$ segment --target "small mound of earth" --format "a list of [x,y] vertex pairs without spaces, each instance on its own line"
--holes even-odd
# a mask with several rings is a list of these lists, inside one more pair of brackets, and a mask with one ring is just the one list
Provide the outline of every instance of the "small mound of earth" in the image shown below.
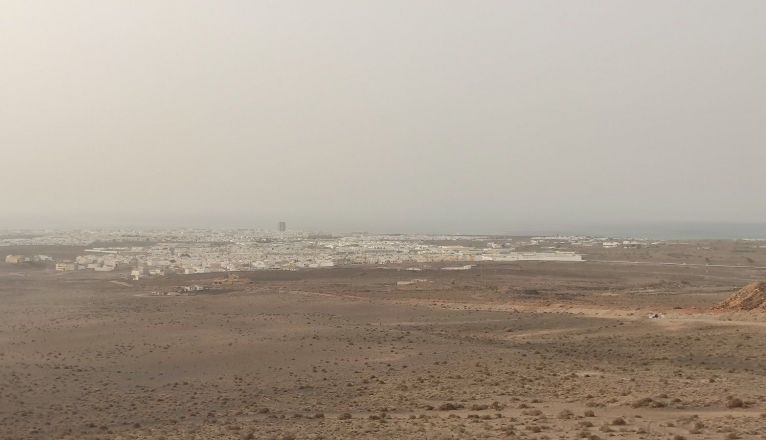
[[732,295],[724,301],[713,308],[717,310],[740,311],[749,311],[756,310],[766,312],[766,282],[754,282],[749,284]]

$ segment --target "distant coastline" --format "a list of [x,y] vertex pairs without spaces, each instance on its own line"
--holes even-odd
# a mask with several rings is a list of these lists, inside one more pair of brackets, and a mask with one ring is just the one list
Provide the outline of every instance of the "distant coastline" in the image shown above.
[[604,236],[624,238],[643,238],[661,240],[706,240],[766,239],[766,223],[738,223],[716,222],[653,222],[649,223],[619,224],[593,224],[566,226],[559,228],[548,228],[520,230],[513,235],[553,235],[558,234],[573,235]]

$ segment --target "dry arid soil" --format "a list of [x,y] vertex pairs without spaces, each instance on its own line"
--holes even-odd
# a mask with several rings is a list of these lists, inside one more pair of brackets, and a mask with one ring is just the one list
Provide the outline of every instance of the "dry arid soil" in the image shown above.
[[[766,438],[766,320],[762,313],[712,308],[750,282],[766,279],[766,252],[752,251],[744,262],[735,242],[672,245],[650,249],[601,251],[588,262],[482,263],[469,271],[443,271],[435,264],[416,273],[398,268],[357,267],[287,272],[267,271],[240,274],[242,281],[189,296],[150,296],[150,292],[195,283],[211,286],[216,275],[174,276],[138,281],[126,281],[124,274],[83,272],[58,273],[46,268],[0,264],[0,439],[260,439],[403,438],[422,439],[487,438],[564,439],[741,439]],[[403,287],[395,284],[410,279],[426,280]]]

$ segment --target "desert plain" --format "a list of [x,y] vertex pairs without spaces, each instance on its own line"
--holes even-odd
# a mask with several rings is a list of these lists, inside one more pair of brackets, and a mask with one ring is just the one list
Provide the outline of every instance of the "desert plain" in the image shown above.
[[[124,273],[56,272],[50,268],[0,264],[0,439],[471,439],[480,438],[561,439],[766,439],[766,313],[715,306],[748,284],[766,279],[766,247],[743,241],[705,242],[668,242],[647,249],[586,250],[584,262],[480,262],[467,271],[445,271],[440,264],[383,267],[363,266],[305,270],[245,272],[221,282],[222,274],[178,275],[131,281]],[[185,285],[204,285],[206,290],[190,295],[155,295]],[[43,249],[50,254],[78,253],[79,249]],[[41,250],[7,249],[4,253]]]

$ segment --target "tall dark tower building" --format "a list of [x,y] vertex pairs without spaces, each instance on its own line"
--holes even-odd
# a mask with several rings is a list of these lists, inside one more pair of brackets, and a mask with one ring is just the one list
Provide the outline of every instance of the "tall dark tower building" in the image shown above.
[[278,228],[279,232],[285,232],[286,230],[286,222],[282,221],[281,220],[278,224]]

